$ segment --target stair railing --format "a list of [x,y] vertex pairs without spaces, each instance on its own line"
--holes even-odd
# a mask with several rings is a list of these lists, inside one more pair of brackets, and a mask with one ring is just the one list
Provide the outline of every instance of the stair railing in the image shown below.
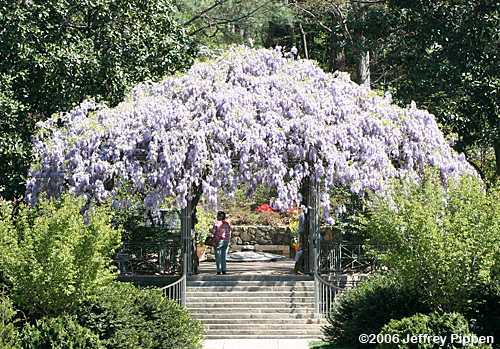
[[342,291],[342,288],[338,286],[332,281],[326,279],[317,272],[314,273],[315,289],[315,315],[319,318],[323,317],[327,317],[329,313],[337,295]]
[[184,306],[186,303],[186,276],[184,273],[180,279],[169,285],[162,287],[161,290],[164,296],[175,301],[179,304]]

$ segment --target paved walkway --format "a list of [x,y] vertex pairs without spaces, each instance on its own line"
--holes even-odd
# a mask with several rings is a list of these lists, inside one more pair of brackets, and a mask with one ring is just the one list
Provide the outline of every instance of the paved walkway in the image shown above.
[[310,339],[224,339],[220,340],[205,340],[204,343],[203,349],[308,349],[310,342],[315,341]]
[[[279,261],[264,261],[242,262],[227,262],[227,275],[286,275],[294,274],[293,270],[295,263],[292,259],[287,258]],[[200,263],[200,274],[215,274],[216,272],[215,262],[204,261]]]

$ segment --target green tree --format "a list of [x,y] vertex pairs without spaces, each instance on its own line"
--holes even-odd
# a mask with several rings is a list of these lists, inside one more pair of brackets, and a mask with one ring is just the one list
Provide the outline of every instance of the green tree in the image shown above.
[[403,104],[408,104],[413,100],[423,107],[435,114],[448,133],[455,133],[458,137],[456,144],[457,151],[466,152],[469,159],[477,159],[472,153],[476,147],[494,149],[495,156],[490,157],[492,161],[496,161],[495,175],[500,177],[500,78],[498,46],[500,41],[500,2],[493,0],[470,1],[466,0],[453,1],[445,0],[389,0],[384,10],[384,15],[366,25],[373,28],[382,28],[379,42],[383,50],[383,59],[381,63],[384,67],[385,75],[379,86],[388,87],[394,91],[394,97]]
[[422,184],[407,182],[395,185],[391,199],[380,197],[374,198],[367,215],[361,219],[372,246],[384,246],[384,250],[375,250],[381,264],[396,272],[402,283],[411,289],[417,290],[420,298],[434,310],[468,312],[476,290],[494,281],[493,269],[500,247],[500,192],[499,187],[486,191],[478,178],[467,177],[449,182],[446,188],[442,187],[440,181],[431,174]]
[[220,48],[233,44],[248,44],[252,42],[256,45],[269,46],[267,34],[273,25],[281,25],[286,26],[291,24],[294,15],[283,0],[184,0],[175,0],[176,4],[179,8],[179,21],[189,27],[188,32],[197,41],[206,46]]
[[297,0],[288,2],[290,7],[295,10],[294,34],[302,55],[319,61],[322,67],[331,71],[339,70],[349,72],[354,81],[367,84],[376,89],[390,90],[398,104],[407,105],[413,101],[435,114],[447,134],[456,140],[455,149],[466,154],[468,159],[488,182],[500,175],[500,120],[499,116],[500,84],[498,47],[500,38],[500,3],[494,0],[467,1],[431,0],[362,0]]
[[30,161],[30,139],[37,121],[42,120],[54,113],[67,110],[88,96],[115,105],[124,97],[126,90],[138,82],[148,80],[157,80],[191,64],[195,46],[174,18],[176,11],[170,0],[84,0],[77,3],[65,0],[13,0],[0,3],[0,89],[0,195],[9,199],[23,194],[24,180]]
[[74,310],[80,303],[114,278],[114,274],[110,268],[111,256],[120,243],[121,233],[111,227],[109,210],[103,207],[91,209],[87,214],[87,224],[81,213],[84,201],[65,194],[60,201],[42,200],[35,209],[20,205],[15,213],[10,203],[0,200],[0,271],[9,285],[12,298],[19,307],[28,314],[35,317],[43,315],[56,315],[62,312]]

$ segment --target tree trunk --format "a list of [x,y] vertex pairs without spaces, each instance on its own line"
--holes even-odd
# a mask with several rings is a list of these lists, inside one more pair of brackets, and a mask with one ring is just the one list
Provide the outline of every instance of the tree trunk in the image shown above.
[[302,38],[302,42],[304,51],[305,58],[308,59],[309,59],[308,49],[307,44],[307,39],[306,34],[301,23],[299,23],[299,27],[301,34]]
[[[360,29],[355,36],[358,41],[358,47],[360,47],[359,58],[357,73],[358,83],[365,86],[370,87],[370,56],[369,51],[366,47],[366,38],[363,32]],[[364,21],[365,15],[365,8],[361,4],[357,10],[359,14],[361,21]]]
[[500,140],[497,140],[494,145],[495,158],[496,166],[496,179],[499,180],[500,180]]
[[364,51],[362,51],[360,55],[360,59],[358,67],[358,83],[365,86],[370,87],[370,55],[368,50]]
[[[336,33],[332,30],[330,34],[330,71],[333,72],[338,71],[336,70],[342,71],[346,70],[346,61],[345,52],[344,48],[338,46],[339,39]],[[333,12],[330,14],[331,18],[331,23],[332,23],[331,27],[334,28],[339,18]]]

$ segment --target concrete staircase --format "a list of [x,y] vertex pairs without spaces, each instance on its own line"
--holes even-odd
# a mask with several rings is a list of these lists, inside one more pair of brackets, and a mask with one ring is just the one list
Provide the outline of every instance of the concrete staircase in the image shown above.
[[267,338],[321,338],[321,328],[325,321],[314,318],[314,282],[311,277],[287,275],[280,276],[268,275],[204,275],[191,277],[188,281],[186,304],[194,317],[202,321],[204,325],[207,339],[225,339],[248,338],[262,339]]

